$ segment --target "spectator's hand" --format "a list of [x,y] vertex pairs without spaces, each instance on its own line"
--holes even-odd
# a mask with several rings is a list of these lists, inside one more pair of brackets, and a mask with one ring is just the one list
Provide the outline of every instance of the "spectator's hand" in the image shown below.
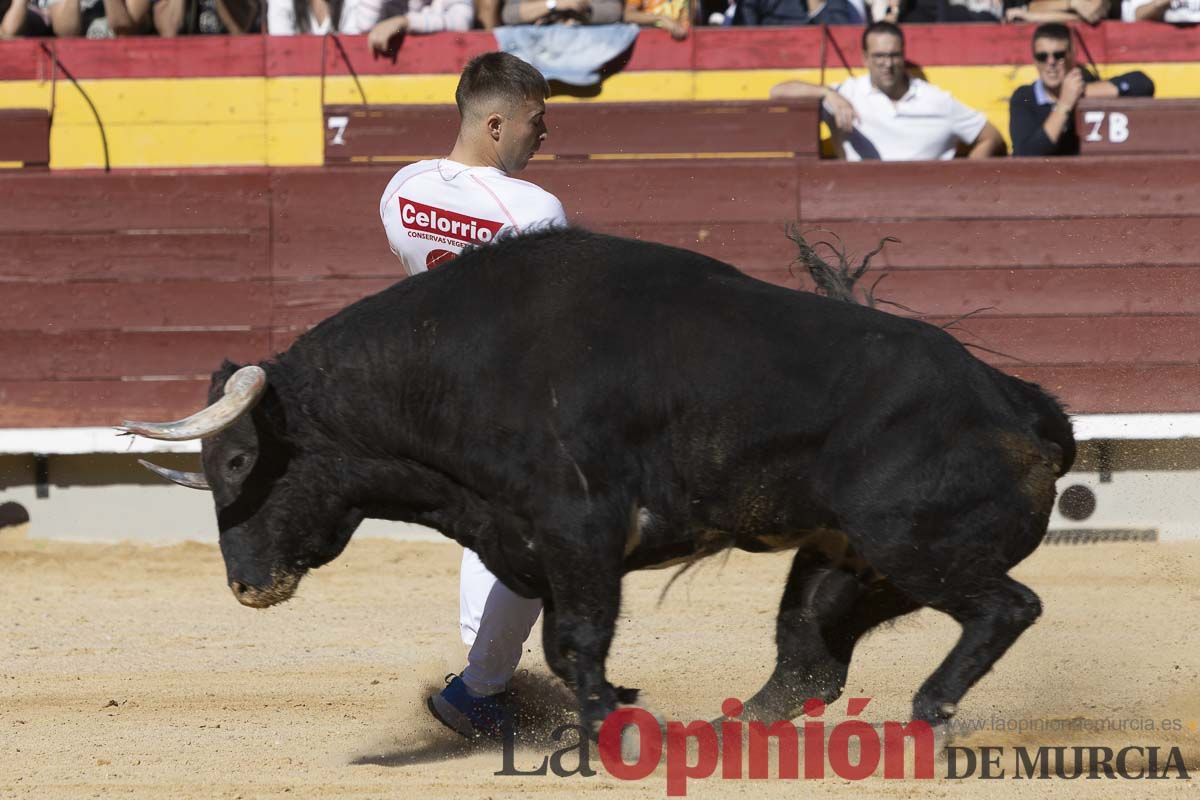
[[1086,87],[1081,69],[1077,66],[1064,78],[1062,86],[1059,93],[1059,102],[1073,109],[1083,95]]
[[665,17],[656,23],[657,26],[667,31],[674,40],[681,41],[685,39],[688,35],[688,26],[681,22]]
[[399,15],[381,21],[372,27],[368,34],[368,42],[372,52],[389,54],[393,51],[392,40],[407,29],[407,16]]
[[1016,7],[1010,7],[1005,10],[1004,17],[1005,22],[1019,22],[1025,20],[1028,12],[1028,6],[1018,6]]
[[822,103],[824,108],[833,118],[836,129],[843,134],[848,134],[852,131],[857,115],[851,103],[839,94],[833,91],[828,91]]
[[1104,17],[1108,9],[1108,5],[1107,0],[1071,0],[1068,4],[1068,9],[1075,12],[1086,22],[1093,25],[1099,23]]

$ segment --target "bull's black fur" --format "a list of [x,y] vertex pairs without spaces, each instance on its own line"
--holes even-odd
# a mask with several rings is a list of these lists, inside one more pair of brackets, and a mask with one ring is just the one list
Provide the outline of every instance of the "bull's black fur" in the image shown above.
[[[1042,541],[1054,496],[1054,480],[1073,464],[1074,444],[1069,421],[1057,403],[1037,387],[1008,376],[976,358],[945,332],[928,324],[763,283],[711,258],[668,247],[571,230],[539,233],[470,251],[446,265],[362,300],[317,326],[265,367],[270,388],[254,412],[203,445],[205,473],[214,489],[229,579],[243,586],[263,587],[336,558],[363,516],[424,523],[479,552],[485,564],[516,592],[545,599],[545,652],[551,668],[577,690],[585,721],[597,723],[618,699],[603,671],[619,608],[622,573],[734,547],[750,550],[798,547],[777,622],[778,662],[768,682],[746,705],[750,717],[794,718],[805,698],[839,695],[854,644],[872,626],[927,605],[961,622],[963,637],[913,699],[916,718],[941,721],[1041,611],[1037,596],[1006,574]],[[214,375],[213,399],[233,366]]]

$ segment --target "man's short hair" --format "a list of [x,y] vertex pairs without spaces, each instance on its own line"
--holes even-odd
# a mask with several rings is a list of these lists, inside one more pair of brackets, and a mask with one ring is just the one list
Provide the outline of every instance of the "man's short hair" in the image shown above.
[[1031,45],[1039,39],[1048,39],[1071,42],[1071,31],[1065,24],[1056,22],[1050,22],[1039,25],[1034,32],[1031,41]]
[[460,116],[465,118],[480,101],[501,100],[517,105],[531,99],[543,100],[549,96],[549,87],[543,75],[536,69],[516,56],[502,52],[490,52],[478,56],[470,61],[463,70],[456,91],[455,97]]
[[888,34],[900,38],[902,49],[904,45],[904,36],[899,26],[891,22],[885,21],[877,21],[866,27],[861,38],[861,46],[863,51],[866,51],[868,37],[873,34]]

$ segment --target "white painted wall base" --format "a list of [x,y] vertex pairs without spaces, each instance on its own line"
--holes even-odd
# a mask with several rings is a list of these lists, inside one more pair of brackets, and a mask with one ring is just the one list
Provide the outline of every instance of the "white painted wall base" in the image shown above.
[[[32,537],[91,541],[216,542],[216,521],[209,493],[166,484],[137,465],[138,452],[48,456],[48,498],[38,498],[33,455],[0,455],[0,502],[16,501],[26,508],[31,518],[29,533]],[[1056,508],[1050,525],[1054,529],[1154,529],[1163,541],[1200,538],[1200,438],[1167,438],[1150,441],[1117,438],[1081,441],[1075,471],[1058,481],[1059,492],[1076,483],[1090,488],[1097,498],[1094,515],[1083,521],[1067,520]],[[421,526],[368,520],[356,535],[435,541],[445,540],[440,534]],[[170,468],[196,469],[196,455],[158,452],[153,460]]]
[[1060,530],[1089,529],[1155,529],[1161,542],[1200,538],[1200,471],[1141,471],[1137,472],[1114,472],[1110,483],[1101,482],[1099,472],[1072,472],[1058,482],[1059,492],[1072,485],[1085,485],[1096,494],[1096,511],[1086,520],[1076,522],[1063,517],[1056,507],[1050,528]]

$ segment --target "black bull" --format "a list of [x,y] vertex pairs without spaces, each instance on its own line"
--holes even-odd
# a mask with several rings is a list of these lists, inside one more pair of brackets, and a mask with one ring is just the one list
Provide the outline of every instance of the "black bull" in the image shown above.
[[958,702],[1041,612],[1038,596],[1006,574],[1044,538],[1058,477],[1071,467],[1075,450],[1069,419],[1047,393],[981,362],[944,331],[925,323],[760,282],[708,257],[659,245],[566,230],[537,234],[468,252],[449,264],[363,299],[317,326],[275,359],[237,373],[253,389],[221,391],[237,367],[228,363],[214,375],[210,410],[226,403],[222,420],[168,430],[150,423],[126,423],[132,432],[176,438],[203,437],[203,475],[173,474],[213,491],[229,583],[244,604],[261,607],[289,598],[304,573],[337,557],[363,517],[422,523],[470,547],[509,588],[544,601],[544,652],[551,670],[576,691],[585,724],[596,725],[624,695],[606,679],[605,665],[618,614],[623,573],[691,560],[731,547],[752,551],[796,549],[777,620],[775,671],[746,705],[747,718],[794,719],[807,698],[835,699],[842,690],[855,642],[871,627],[924,606],[939,609],[962,624],[961,639],[914,696],[913,718],[939,723],[953,715]]

